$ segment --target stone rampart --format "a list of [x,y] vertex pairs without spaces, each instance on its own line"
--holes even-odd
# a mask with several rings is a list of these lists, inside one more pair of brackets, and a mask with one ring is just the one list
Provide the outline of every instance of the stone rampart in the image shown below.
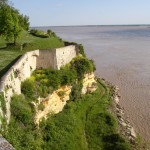
[[37,58],[37,64],[36,65],[37,69],[44,68],[54,68],[55,70],[56,66],[55,68],[56,64],[56,59],[55,61],[56,54],[56,50],[55,49],[53,50],[40,50],[39,52],[39,56]]
[[7,72],[1,79],[0,82],[0,92],[2,92],[4,93],[4,97],[6,104],[6,117],[7,123],[9,122],[10,118],[10,105],[11,97],[12,97],[14,93],[19,94],[21,94],[21,82],[28,78],[31,74],[36,68],[36,64],[37,56],[39,56],[39,50],[35,50],[35,51],[28,52],[22,56],[20,58]]
[[[6,103],[6,119],[8,124],[10,120],[10,105],[11,97],[12,97],[14,93],[19,94],[21,94],[21,82],[30,77],[33,71],[38,68],[47,68],[60,69],[60,67],[68,63],[77,55],[76,51],[76,47],[73,45],[65,47],[51,50],[37,50],[25,53],[25,54],[20,57],[20,58],[7,72],[0,80],[0,94],[1,92],[4,94],[4,98]],[[4,114],[0,114],[0,116],[4,116]],[[1,110],[1,106],[0,104],[0,108]]]
[[69,46],[63,48],[60,48],[56,49],[56,56],[55,54],[56,58],[55,56],[56,61],[55,65],[56,64],[55,68],[56,66],[56,69],[60,69],[61,66],[63,66],[69,62],[75,57],[76,57],[77,53],[76,55],[77,51],[76,53],[76,47],[73,45]]

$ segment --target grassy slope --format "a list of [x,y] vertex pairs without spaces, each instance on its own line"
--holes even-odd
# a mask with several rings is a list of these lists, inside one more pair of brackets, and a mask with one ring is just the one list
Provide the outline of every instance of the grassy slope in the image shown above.
[[[27,104],[26,100],[20,102],[20,97],[15,97],[19,100],[13,99],[11,109],[14,109],[10,112],[17,114],[20,119],[14,119],[13,115],[8,129],[8,133],[4,132],[3,135],[17,150],[62,150],[89,150],[87,149],[94,150],[129,150],[128,144],[117,134],[117,124],[112,116],[107,110],[111,102],[110,95],[111,97],[111,93],[107,87],[101,82],[97,91],[92,94],[88,94],[83,96],[80,100],[74,101],[69,101],[61,113],[51,116],[45,121],[40,124],[40,128],[37,130],[32,122],[32,118],[31,109],[29,104]],[[20,113],[24,114],[27,117],[20,118]],[[26,118],[26,124],[21,123],[21,119],[24,123]]]
[[48,38],[41,38],[33,36],[24,31],[18,40],[18,44],[27,43],[28,43],[27,47],[22,51],[21,52],[19,47],[15,49],[13,48],[5,48],[6,44],[4,39],[1,36],[0,39],[0,77],[2,76],[11,65],[12,64],[14,59],[15,59],[20,55],[21,55],[27,51],[29,51],[39,49],[47,49],[56,48],[64,46],[63,42],[59,40],[60,39],[56,37]]
[[70,101],[62,112],[55,116],[51,117],[47,120],[47,125],[45,128],[45,139],[47,139],[46,149],[77,150],[77,149],[84,150],[90,149],[97,150],[113,150],[111,149],[120,150],[129,150],[128,145],[121,137],[117,138],[118,137],[117,130],[117,125],[114,119],[111,115],[112,114],[108,113],[107,109],[110,103],[110,95],[109,91],[106,86],[101,83],[100,82],[99,87],[99,88],[95,93],[91,94],[85,95],[81,100],[73,102]]

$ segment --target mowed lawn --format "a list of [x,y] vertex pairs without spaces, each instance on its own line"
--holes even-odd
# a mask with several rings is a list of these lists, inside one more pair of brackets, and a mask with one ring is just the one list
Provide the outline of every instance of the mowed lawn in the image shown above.
[[[15,48],[6,48],[6,43],[3,37],[0,37],[0,77],[4,74],[15,61],[16,58],[24,53],[28,51],[39,49],[49,49],[63,47],[64,45],[63,41],[59,38],[58,37],[44,38],[37,37],[33,36],[27,32],[25,30],[19,38],[17,42],[18,47],[17,45]],[[24,44],[25,42],[25,46],[23,50],[21,50],[21,45]]]

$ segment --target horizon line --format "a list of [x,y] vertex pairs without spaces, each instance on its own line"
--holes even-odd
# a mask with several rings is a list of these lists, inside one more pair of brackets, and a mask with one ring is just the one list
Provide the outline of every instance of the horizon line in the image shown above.
[[113,24],[115,25],[51,25],[53,26],[49,25],[50,26],[47,25],[43,26],[45,25],[41,26],[43,25],[36,26],[32,26],[29,28],[38,27],[81,27],[85,26],[83,27],[88,26],[150,26],[150,24],[119,24],[121,25],[117,24]]

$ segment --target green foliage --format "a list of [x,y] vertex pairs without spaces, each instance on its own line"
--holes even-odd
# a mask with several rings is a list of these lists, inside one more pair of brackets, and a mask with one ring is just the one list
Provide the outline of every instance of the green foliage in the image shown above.
[[70,100],[76,101],[74,100],[79,100],[80,97],[81,99],[81,94],[82,88],[83,86],[81,81],[80,81],[76,83],[75,82],[72,86],[72,89],[70,95]]
[[0,4],[0,35],[4,36],[7,42],[13,41],[14,45],[16,45],[16,41],[20,34],[22,30],[22,29],[29,28],[29,22],[28,24],[29,18],[26,16],[20,15],[19,11],[10,5],[9,6],[8,1],[2,0],[2,2]]
[[79,57],[74,58],[71,62],[71,68],[75,70],[76,70],[79,81],[81,79],[82,80],[84,76],[84,74],[93,72],[94,70],[95,72],[95,68],[94,64],[92,60],[89,60],[85,57],[77,56]]
[[86,57],[84,50],[84,48],[82,44],[80,44],[78,45],[79,49],[79,53],[83,55],[82,56]]
[[33,30],[30,30],[30,34],[31,34],[37,37],[45,38],[49,38],[49,34],[47,34],[44,32],[40,30],[35,29],[31,29]]
[[55,37],[56,36],[55,32],[51,31],[53,30],[48,29],[47,31],[47,35],[48,33],[49,37],[53,37],[51,36]]
[[0,92],[0,101],[2,109],[3,112],[6,113],[6,103],[4,97],[4,93],[2,92]]
[[[46,34],[44,31],[43,31],[35,29],[31,29],[30,32],[30,34],[34,35],[34,36],[43,38],[47,38],[51,37],[51,38],[53,37],[57,37],[55,33],[56,32],[51,31],[53,30],[48,29]],[[60,39],[59,38],[59,40],[60,40]]]
[[130,150],[130,147],[126,142],[119,134],[116,133],[114,134],[107,135],[103,137],[104,147],[104,149],[111,150],[113,149],[118,150]]
[[65,69],[65,67],[61,69],[60,72],[61,81],[61,85],[69,85],[73,83],[74,83],[77,78],[77,74],[75,69],[68,68],[66,67]]
[[39,110],[43,111],[45,107],[43,104],[44,103],[40,103],[38,106],[38,110]]
[[33,123],[33,109],[31,109],[31,107],[28,102],[23,95],[15,95],[12,97],[11,104],[11,113],[13,117],[13,119],[14,117],[16,121],[21,123],[26,126],[29,124]]
[[87,57],[86,56],[83,45],[81,44],[80,44],[73,42],[64,41],[65,46],[74,45],[76,46],[77,53],[82,55],[83,57]]
[[29,21],[29,17],[25,15],[21,15],[23,14],[19,15],[19,22],[21,26],[23,29],[28,31],[29,29],[30,24]]
[[0,92],[0,106],[4,116],[3,115],[2,117],[0,113],[0,120],[2,124],[2,128],[5,129],[6,127],[6,120],[5,116],[6,112],[6,103],[4,97],[4,93],[2,92]]
[[74,59],[73,59],[70,64],[68,64],[65,66],[60,69],[62,70],[44,69],[36,70],[33,72],[32,77],[28,79],[22,83],[22,92],[26,97],[27,98],[32,99],[32,100],[38,97],[38,96],[42,97],[46,97],[51,93],[55,90],[64,85],[71,85],[73,86],[72,91],[70,96],[71,100],[74,100],[80,98],[81,96],[82,82],[81,82],[83,78],[85,73],[89,73],[93,71],[94,71],[94,65],[93,61],[86,59],[88,58],[82,57],[78,57]]
[[[48,116],[47,120],[43,119],[43,120],[40,124],[39,129],[36,129],[32,123],[34,112],[30,104],[25,100],[23,96],[19,96],[15,95],[12,100],[11,105],[12,118],[10,123],[8,127],[8,132],[4,132],[3,135],[17,150],[44,150],[42,149],[49,150],[59,149],[64,150],[68,149],[75,150],[79,149],[82,150],[92,149],[111,150],[128,150],[131,148],[126,141],[119,135],[118,135],[116,122],[115,121],[111,114],[106,111],[110,103],[111,92],[110,94],[108,88],[104,84],[100,83],[98,85],[99,89],[92,94],[85,95],[77,101],[72,101],[68,102],[64,109],[60,114]],[[40,73],[43,73],[43,70],[39,70]]]
[[24,150],[28,149],[31,150],[38,149],[36,150],[40,150],[43,148],[40,148],[42,144],[43,140],[41,138],[41,131],[36,129],[34,123],[33,124],[33,119],[35,112],[33,105],[27,101],[23,95],[15,95],[12,97],[11,104],[11,119],[7,129],[3,132],[2,133],[5,138],[14,146],[16,150]]
[[26,79],[23,83],[22,81],[21,87],[21,91],[26,97],[27,98],[31,99],[32,98],[34,97],[35,93],[35,87],[36,89],[35,81],[31,79]]

